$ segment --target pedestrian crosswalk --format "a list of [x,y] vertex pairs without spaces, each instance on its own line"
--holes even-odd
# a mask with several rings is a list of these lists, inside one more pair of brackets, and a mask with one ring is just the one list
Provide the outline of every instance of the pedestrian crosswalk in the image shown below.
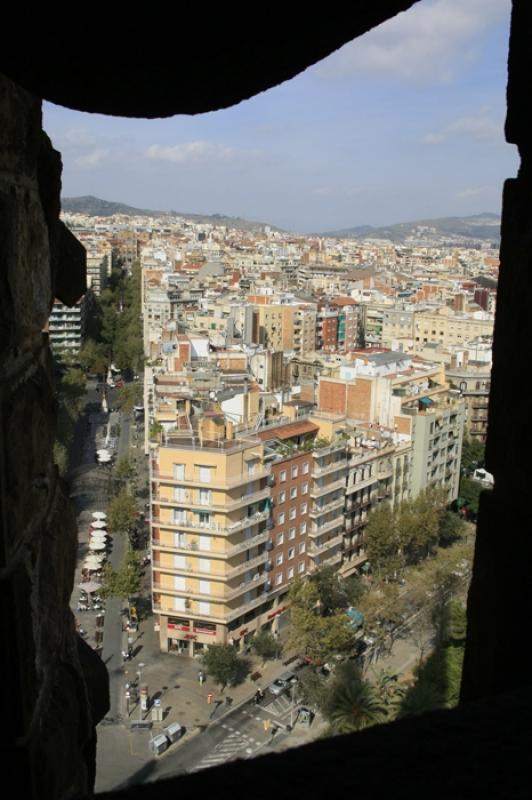
[[224,740],[214,747],[212,751],[197,764],[192,771],[196,771],[217,765],[228,761],[238,756],[244,758],[252,754],[261,746],[259,742],[252,737],[230,728],[230,726],[223,725],[227,730],[232,731]]

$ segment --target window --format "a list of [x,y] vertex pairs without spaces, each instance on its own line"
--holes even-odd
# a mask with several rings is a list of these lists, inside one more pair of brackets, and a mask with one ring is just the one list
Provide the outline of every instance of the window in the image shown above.
[[285,482],[286,480],[286,471],[281,471],[279,477],[280,482]]
[[297,515],[297,511],[296,507],[291,507],[289,511],[289,517],[291,520],[295,519],[296,515]]
[[297,487],[292,487],[290,490],[290,498],[293,499],[297,497]]
[[304,462],[302,466],[302,474],[308,474],[309,470],[309,462]]
[[282,532],[277,535],[277,545],[282,545],[284,542],[284,533]]
[[292,478],[296,478],[298,475],[298,466],[296,465],[294,466],[292,466],[291,473]]
[[300,507],[300,513],[302,514],[306,514],[307,512],[307,503],[303,503]]
[[285,514],[284,512],[280,512],[277,516],[277,524],[284,524],[285,520]]
[[206,483],[211,483],[212,478],[213,468],[209,466],[203,466],[199,465],[199,481]]
[[303,573],[305,570],[305,562],[303,561],[298,563],[298,569],[299,573]]
[[286,493],[287,492],[283,491],[278,494],[278,503],[284,503],[286,499]]
[[184,480],[185,478],[185,465],[183,464],[174,464],[173,467],[173,476],[175,480]]
[[294,558],[295,554],[295,548],[291,547],[293,548],[289,548],[288,553],[288,559],[290,560]]
[[290,579],[294,577],[294,569],[295,568],[291,567],[288,569],[287,576],[288,574],[288,579]]
[[212,504],[212,491],[209,489],[199,489],[199,504],[203,506]]
[[296,534],[296,529],[297,528],[293,527],[289,529],[289,540],[294,539]]
[[279,553],[276,557],[276,565],[278,566],[282,565],[283,561],[283,553]]
[[305,534],[307,529],[307,524],[306,522],[302,522],[300,525],[300,534]]
[[283,574],[281,571],[276,577],[276,585],[281,585],[283,581]]
[[298,552],[299,554],[303,554],[305,551],[306,547],[305,542],[301,542],[298,547]]
[[302,494],[304,494],[304,495],[308,493],[308,482],[304,482],[302,486]]

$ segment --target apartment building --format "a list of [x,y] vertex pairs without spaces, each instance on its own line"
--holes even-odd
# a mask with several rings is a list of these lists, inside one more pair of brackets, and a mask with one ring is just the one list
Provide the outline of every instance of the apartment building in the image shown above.
[[445,396],[423,397],[403,407],[403,413],[410,416],[412,421],[411,434],[413,444],[411,466],[411,486],[412,496],[416,497],[422,490],[433,486],[447,489],[449,503],[458,497],[460,474],[460,465],[465,415],[465,405],[458,392],[450,392]]
[[494,315],[484,311],[478,311],[470,313],[457,313],[446,306],[433,311],[424,310],[414,311],[414,346],[416,353],[426,342],[435,342],[447,347],[455,345],[461,345],[478,337],[493,335]]
[[152,513],[153,610],[157,616],[161,651],[175,650],[193,655],[212,643],[237,642],[263,625],[274,605],[270,574],[272,567],[267,544],[270,540],[270,468],[264,463],[264,445],[259,439],[233,439],[232,426],[221,417],[203,417],[197,435],[168,435],[163,443],[153,449],[150,468]]
[[446,376],[452,388],[457,389],[464,401],[465,413],[464,433],[466,437],[474,441],[485,442],[487,434],[489,399],[491,375],[491,370],[487,364],[469,362],[465,368],[446,368]]
[[67,306],[57,299],[54,300],[48,322],[48,330],[50,346],[54,354],[67,353],[73,355],[78,355],[84,339],[87,295],[84,295],[74,306]]

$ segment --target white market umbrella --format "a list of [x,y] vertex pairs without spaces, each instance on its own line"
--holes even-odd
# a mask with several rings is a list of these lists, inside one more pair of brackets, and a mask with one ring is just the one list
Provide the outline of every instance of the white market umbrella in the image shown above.
[[91,527],[95,529],[99,529],[106,528],[107,526],[106,522],[102,520],[96,520],[91,522]]
[[101,589],[102,585],[94,581],[86,581],[88,582],[78,584],[78,588],[84,591],[89,594],[93,593]]
[[108,538],[106,533],[98,534],[100,533],[96,534],[95,534],[90,537],[90,542],[106,542],[107,538]]
[[98,551],[105,550],[106,546],[104,542],[91,542],[90,546],[90,550],[94,551]]
[[92,513],[92,517],[96,520],[105,520],[107,517],[106,513],[100,511],[96,511]]

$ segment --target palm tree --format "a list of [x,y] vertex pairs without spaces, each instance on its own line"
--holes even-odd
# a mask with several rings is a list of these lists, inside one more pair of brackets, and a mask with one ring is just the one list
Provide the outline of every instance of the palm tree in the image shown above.
[[387,711],[370,684],[361,680],[339,681],[332,689],[327,701],[324,713],[330,723],[333,732],[339,734],[347,734],[384,721]]

